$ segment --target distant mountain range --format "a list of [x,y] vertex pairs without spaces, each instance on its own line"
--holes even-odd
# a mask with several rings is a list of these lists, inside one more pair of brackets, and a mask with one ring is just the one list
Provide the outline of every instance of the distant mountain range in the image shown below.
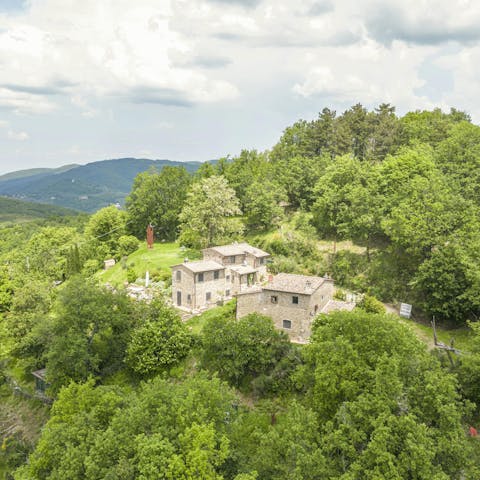
[[83,165],[68,165],[54,169],[44,168],[25,170],[9,173],[0,177],[0,195],[16,198],[33,202],[39,202],[89,212],[93,212],[105,206],[117,203],[124,204],[125,198],[130,192],[135,176],[139,173],[153,167],[160,170],[165,166],[182,166],[192,173],[200,167],[201,162],[179,162],[167,160],[154,160],[130,158],[99,161]]
[[48,219],[52,217],[61,217],[65,216],[78,215],[78,211],[65,208],[59,206],[36,203],[0,196],[0,223],[3,227],[5,223],[15,224],[40,219]]

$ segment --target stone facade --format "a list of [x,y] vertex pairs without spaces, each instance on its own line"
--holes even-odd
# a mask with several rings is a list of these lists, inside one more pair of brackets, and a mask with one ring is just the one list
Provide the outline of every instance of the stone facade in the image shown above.
[[305,344],[310,338],[312,321],[320,312],[339,308],[333,300],[334,286],[332,278],[288,274],[282,273],[275,276],[268,275],[266,267],[269,254],[244,243],[236,243],[229,245],[208,248],[203,250],[203,260],[183,263],[172,267],[172,301],[175,306],[190,311],[197,311],[211,308],[219,302],[237,296],[237,319],[254,312],[271,317],[276,327],[286,332],[292,341]]
[[334,289],[333,280],[329,278],[287,274],[281,273],[266,284],[260,287],[250,289],[237,295],[237,310],[236,315],[238,319],[250,313],[256,312],[271,317],[276,327],[286,332],[292,341],[303,343],[307,342],[311,332],[311,323],[313,319],[332,298]]
[[227,267],[240,266],[248,266],[255,270],[259,282],[264,279],[260,277],[266,277],[267,273],[266,267],[270,254],[250,245],[244,242],[242,243],[234,243],[229,245],[212,247],[202,250],[204,260],[211,260],[216,261]]
[[175,306],[185,309],[192,310],[206,309],[214,306],[219,302],[245,290],[265,280],[267,275],[266,266],[269,254],[246,243],[236,243],[228,245],[208,248],[203,250],[203,261],[187,262],[172,267],[172,301]]
[[172,301],[175,306],[191,310],[195,310],[209,308],[216,305],[220,301],[231,296],[228,285],[226,281],[225,267],[215,262],[188,262],[172,267]]

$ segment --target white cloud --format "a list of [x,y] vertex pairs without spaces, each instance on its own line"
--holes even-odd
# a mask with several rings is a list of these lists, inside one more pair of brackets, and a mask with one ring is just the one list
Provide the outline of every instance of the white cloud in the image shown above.
[[71,98],[71,102],[74,106],[78,107],[81,111],[82,116],[88,118],[93,118],[99,114],[99,110],[91,107],[85,98],[80,95],[73,95]]
[[435,2],[428,1],[408,0],[386,2],[381,0],[371,1],[367,9],[365,23],[372,36],[381,42],[389,43],[395,40],[402,40],[415,44],[439,44],[451,41],[467,44],[480,39],[480,31],[478,27],[480,20],[480,3],[473,0],[435,0]]
[[53,111],[56,107],[54,103],[47,97],[43,95],[38,95],[20,91],[16,91],[10,88],[3,88],[0,84],[0,107],[6,107],[11,109],[16,113],[48,113]]
[[77,145],[72,145],[67,151],[68,154],[75,155],[79,155],[81,152],[81,150],[79,146]]
[[[379,0],[365,0],[360,2],[319,0],[234,0],[213,1],[205,0],[82,0],[31,0],[29,8],[14,16],[0,15],[0,107],[7,107],[18,113],[49,113],[63,105],[60,98],[67,96],[83,117],[93,118],[98,115],[100,101],[147,103],[169,106],[185,106],[236,99],[249,81],[250,73],[261,82],[287,75],[298,76],[298,72],[305,71],[305,78],[294,83],[294,92],[305,97],[320,93],[331,94],[336,100],[359,96],[370,99],[383,97],[416,100],[413,90],[422,82],[417,75],[418,67],[430,52],[422,45],[437,45],[445,41],[472,42],[479,37],[480,3],[468,0],[438,1],[433,9],[430,2],[413,0],[383,2]],[[420,45],[410,49],[405,44]],[[397,91],[410,89],[408,94]],[[400,80],[397,75],[408,75]]]
[[12,130],[8,130],[7,135],[8,138],[12,140],[19,141],[25,141],[29,139],[29,135],[25,132],[21,131],[22,132],[16,132]]
[[442,55],[435,61],[438,66],[451,72],[453,76],[453,89],[449,92],[445,92],[444,97],[444,101],[448,104],[471,113],[475,122],[480,122],[480,99],[478,95],[480,84],[480,45],[474,45],[464,48],[461,51],[454,53],[449,52]]
[[336,49],[325,49],[317,55],[307,54],[301,70],[306,72],[302,80],[297,82],[292,88],[295,93],[306,98],[316,96],[336,102],[353,104],[359,102],[370,106],[383,102],[388,102],[406,109],[431,108],[435,104],[423,96],[416,95],[415,91],[424,85],[424,81],[418,76],[418,70],[420,66],[431,51],[432,47],[413,48],[397,41],[391,48],[370,41],[366,41],[360,44]]
[[[169,58],[170,50],[188,50],[188,40],[170,28],[171,10],[170,1],[144,0],[138,3],[127,0],[83,0],[79,2],[71,0],[39,0],[31,2],[31,8],[21,15],[0,17],[0,62],[2,69],[0,96],[0,105],[12,108],[19,112],[43,113],[52,110],[57,103],[55,95],[70,95],[73,99],[95,97],[117,97],[128,101],[132,92],[136,95],[139,89],[146,89],[152,92],[170,92],[165,101],[174,101],[178,97],[193,102],[209,102],[233,98],[239,93],[232,83],[186,68],[175,68]],[[90,117],[95,111],[87,108],[85,112]]]
[[[28,0],[26,8],[12,15],[0,14],[0,111],[5,113],[3,156],[8,159],[15,143],[7,141],[7,130],[28,132],[35,141],[22,143],[25,162],[35,158],[43,162],[54,143],[59,148],[50,155],[58,164],[73,144],[90,160],[136,154],[145,148],[171,158],[206,159],[247,148],[269,148],[284,127],[299,118],[312,118],[326,105],[338,111],[359,102],[370,108],[381,102],[393,103],[400,114],[412,109],[454,106],[468,111],[480,121],[480,101],[477,97],[480,81],[480,3],[473,0],[334,0]],[[15,116],[11,114],[42,114],[42,118]],[[45,116],[51,128],[45,129]]]

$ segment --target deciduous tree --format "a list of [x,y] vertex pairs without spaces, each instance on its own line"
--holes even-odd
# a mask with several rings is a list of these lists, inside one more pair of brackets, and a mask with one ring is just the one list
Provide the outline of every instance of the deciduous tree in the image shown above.
[[176,238],[178,223],[178,216],[183,206],[191,178],[184,167],[172,167],[166,166],[159,172],[151,170],[138,174],[134,181],[131,193],[126,200],[126,205],[129,223],[128,230],[140,239],[144,239],[147,226],[151,222],[154,226],[156,238],[170,241]]
[[217,244],[225,243],[239,237],[243,231],[243,225],[238,217],[241,213],[238,200],[233,189],[228,184],[224,177],[218,176],[213,176],[194,183],[188,194],[187,199],[180,215],[180,242],[186,246],[205,247]]
[[127,349],[126,363],[140,376],[149,376],[162,371],[180,362],[188,353],[192,343],[192,338],[187,328],[176,311],[169,307],[161,299],[156,299],[150,304],[140,304],[137,308],[140,315],[138,325],[132,333]]

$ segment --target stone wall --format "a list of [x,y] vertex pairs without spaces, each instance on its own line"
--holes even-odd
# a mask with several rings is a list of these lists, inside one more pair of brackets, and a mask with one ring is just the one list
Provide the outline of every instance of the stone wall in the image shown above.
[[[213,249],[208,248],[202,251],[203,256],[203,260],[208,261],[216,261],[216,262],[226,266],[233,265],[241,265],[245,259],[245,255],[239,255],[225,256],[221,254]],[[232,264],[231,257],[235,257],[235,260]]]
[[[214,305],[225,297],[226,284],[225,279],[225,270],[220,270],[218,279],[214,279],[214,272],[212,271],[203,273],[204,279],[203,283],[198,281],[198,272],[196,275],[197,280],[195,284],[195,309],[212,307]],[[207,293],[210,293],[210,300],[207,300]]]
[[[180,265],[172,269],[172,301],[175,306],[180,306],[188,308],[195,308],[194,303],[194,273]],[[178,304],[178,292],[182,293],[181,294],[181,305]],[[177,281],[177,271],[180,271],[181,279]],[[190,295],[190,300],[188,300],[188,295]]]
[[[286,332],[292,341],[303,343],[307,342],[311,333],[311,323],[321,309],[333,296],[333,281],[327,279],[315,292],[302,294],[298,293],[283,292],[271,290],[263,290],[255,292],[238,294],[237,299],[237,319],[254,312],[271,317],[276,328]],[[298,303],[293,303],[293,296],[298,297]]]
[[[291,340],[302,342],[307,340],[310,333],[310,295],[294,294],[267,290],[250,293],[243,293],[237,296],[237,318],[240,318],[250,313],[254,312],[271,317],[276,328],[286,332],[289,336]],[[292,302],[292,296],[298,297],[298,305]],[[287,325],[291,328],[286,328],[284,321],[291,322]]]
[[311,295],[310,302],[310,309],[314,314],[316,316],[320,310],[324,307],[329,300],[333,299],[334,289],[334,283],[332,279],[325,279],[324,283]]
[[[185,308],[196,309],[206,308],[213,305],[218,301],[225,298],[225,291],[230,287],[226,285],[225,276],[225,269],[219,270],[219,278],[214,280],[214,271],[203,272],[204,282],[198,282],[198,273],[195,274],[183,265],[180,265],[172,269],[172,301],[175,306],[178,306],[177,298],[178,292],[181,292],[181,306]],[[177,281],[177,270],[181,271],[181,280]],[[210,293],[210,300],[207,300],[207,293]]]

